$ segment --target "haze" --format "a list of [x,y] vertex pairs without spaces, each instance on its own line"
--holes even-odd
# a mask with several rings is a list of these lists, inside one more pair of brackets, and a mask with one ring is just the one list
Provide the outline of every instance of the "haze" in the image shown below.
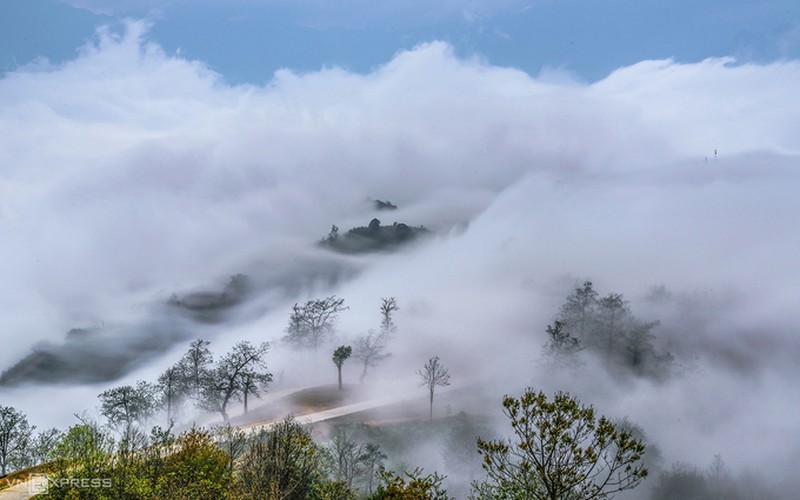
[[[70,328],[104,327],[128,337],[176,330],[158,351],[142,353],[119,378],[87,384],[25,384],[0,388],[2,402],[24,411],[37,427],[70,426],[77,411],[95,412],[99,391],[142,378],[152,380],[180,356],[191,338],[206,337],[219,354],[241,339],[273,343],[267,362],[290,381],[332,383],[333,371],[312,369],[280,342],[292,303],[336,293],[350,306],[337,325],[340,339],[352,338],[377,325],[379,297],[397,297],[399,333],[391,362],[377,370],[377,378],[414,390],[416,369],[436,353],[450,366],[454,382],[482,384],[489,406],[526,386],[570,390],[605,413],[638,423],[669,462],[683,460],[705,465],[719,452],[735,471],[752,468],[777,483],[786,481],[800,459],[799,275],[800,225],[800,101],[797,97],[800,63],[790,58],[761,64],[718,57],[685,64],[668,59],[640,61],[588,84],[568,72],[550,69],[534,75],[475,56],[462,56],[447,42],[433,41],[400,51],[369,71],[355,72],[333,66],[303,73],[283,68],[264,84],[232,84],[202,62],[167,53],[150,38],[148,22],[129,20],[122,30],[103,30],[71,60],[58,64],[39,62],[8,72],[0,81],[0,298],[0,371],[13,366],[41,342],[62,345]],[[674,353],[683,373],[662,383],[639,379],[621,382],[590,362],[577,376],[552,376],[539,361],[546,330],[568,292],[588,278],[603,293],[622,292],[640,318],[659,321],[657,344]],[[436,236],[395,253],[347,257],[315,246],[334,224],[345,230],[375,218],[432,228]],[[164,325],[161,309],[171,294],[220,289],[236,273],[245,273],[257,282],[256,292],[235,315],[206,325]],[[367,199],[390,200],[399,210],[375,212]],[[354,381],[359,369],[352,365],[344,373]]]

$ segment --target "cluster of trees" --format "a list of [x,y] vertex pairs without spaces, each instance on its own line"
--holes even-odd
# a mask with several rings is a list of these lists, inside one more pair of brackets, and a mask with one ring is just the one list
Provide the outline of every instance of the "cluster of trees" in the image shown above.
[[36,426],[30,425],[26,415],[12,407],[0,405],[0,478],[10,472],[29,467],[45,462],[62,434],[58,429],[53,428],[35,432]]
[[[321,347],[327,345],[334,338],[336,321],[340,312],[348,309],[343,299],[334,295],[325,298],[309,300],[302,304],[294,304],[284,336],[282,340],[295,349],[313,349],[316,354]],[[397,327],[392,317],[399,308],[395,297],[381,298],[380,310],[381,320],[378,332],[372,329],[365,334],[354,339],[351,345],[340,345],[333,352],[332,359],[337,368],[339,377],[339,388],[342,389],[342,366],[346,360],[352,358],[358,361],[362,368],[360,382],[364,381],[370,368],[376,366],[391,356],[387,346],[397,333]]]
[[781,497],[770,488],[762,478],[752,472],[746,472],[738,476],[733,475],[719,454],[714,456],[710,464],[703,470],[692,464],[684,462],[677,462],[672,465],[671,469],[660,473],[652,495],[653,500],[676,500],[680,499],[705,500],[747,500],[751,499],[768,500],[776,500]]
[[624,368],[637,375],[658,378],[667,377],[674,358],[670,352],[657,350],[653,331],[660,323],[642,321],[634,315],[627,300],[620,293],[612,293],[602,296],[595,290],[591,281],[587,281],[572,292],[561,307],[553,324],[547,326],[548,341],[544,346],[544,353],[553,363],[563,366],[576,367],[581,364],[580,353],[587,350],[599,355],[610,369]]
[[340,234],[338,226],[333,225],[328,235],[320,241],[320,245],[340,252],[351,253],[359,253],[392,249],[414,240],[419,237],[430,233],[430,231],[422,226],[418,227],[413,227],[403,223],[394,222],[391,226],[384,226],[379,219],[373,218],[367,226],[354,227],[344,234]]
[[[288,417],[274,426],[246,433],[227,424],[209,430],[193,428],[177,436],[158,427],[130,442],[115,439],[109,429],[85,418],[61,435],[49,454],[50,466],[49,486],[42,499],[98,498],[287,499],[450,499],[442,485],[445,476],[416,469],[398,474],[384,469],[385,455],[375,443],[357,443],[341,428],[324,444],[313,440],[310,429]],[[624,428],[595,413],[592,408],[561,392],[551,398],[528,388],[520,398],[505,396],[503,406],[515,435],[514,439],[490,441],[478,438],[477,445],[487,477],[472,484],[473,499],[609,499],[614,493],[636,487],[648,473],[642,464],[645,445]]]
[[107,418],[109,424],[120,430],[124,439],[132,440],[141,427],[149,423],[152,417],[160,412],[166,414],[166,421],[171,424],[184,404],[191,400],[200,409],[219,413],[226,422],[229,418],[229,409],[232,402],[241,400],[247,413],[249,398],[258,395],[267,388],[273,377],[267,370],[265,356],[269,349],[268,342],[254,345],[247,341],[240,341],[226,354],[215,361],[209,349],[210,341],[198,339],[191,343],[188,350],[179,361],[160,375],[155,383],[139,381],[134,385],[127,385],[109,389],[100,394],[100,413]]

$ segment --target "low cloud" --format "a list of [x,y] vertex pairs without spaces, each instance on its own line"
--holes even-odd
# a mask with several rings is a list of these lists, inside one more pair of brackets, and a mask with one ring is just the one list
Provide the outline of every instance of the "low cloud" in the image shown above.
[[[292,302],[337,292],[352,308],[341,317],[341,338],[357,335],[378,324],[378,298],[397,296],[401,334],[387,368],[414,387],[414,370],[435,353],[452,366],[453,378],[488,380],[499,395],[549,379],[536,368],[545,329],[566,294],[582,279],[591,278],[602,291],[624,293],[639,317],[660,321],[659,342],[697,370],[663,384],[639,381],[625,385],[594,371],[563,386],[612,415],[629,415],[662,447],[668,460],[689,459],[704,463],[720,451],[732,465],[767,467],[798,452],[797,403],[790,390],[797,385],[797,318],[798,173],[800,101],[795,98],[800,66],[795,60],[755,66],[716,58],[693,64],[649,60],[619,70],[595,84],[533,77],[521,71],[456,57],[449,45],[436,41],[402,53],[367,75],[331,68],[305,74],[280,70],[266,86],[230,86],[201,63],[170,56],[148,41],[146,24],[130,23],[123,35],[104,32],[73,61],[57,67],[20,69],[0,79],[0,272],[3,276],[0,367],[9,368],[41,340],[58,345],[70,329],[108,324],[136,336],[136,326],[152,324],[170,294],[222,289],[228,276],[241,272],[254,276],[259,286],[245,307],[220,323],[189,326],[117,382],[155,376],[185,349],[181,342],[197,333],[212,339],[220,353],[239,339],[279,340]],[[374,217],[437,229],[437,238],[396,254],[355,257],[330,254],[313,246],[335,223],[343,229],[366,224]],[[73,397],[49,399],[39,418],[37,389],[0,389],[3,400],[27,412],[35,424],[67,426],[63,418],[94,405],[98,386],[61,388]],[[270,361],[290,377],[300,372],[291,352],[277,345]],[[366,198],[389,200],[400,207],[397,211],[374,214]]]

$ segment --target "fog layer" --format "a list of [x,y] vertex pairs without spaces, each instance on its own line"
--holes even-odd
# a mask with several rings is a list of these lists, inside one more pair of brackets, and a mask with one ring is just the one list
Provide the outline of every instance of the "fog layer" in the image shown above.
[[[705,463],[717,452],[736,468],[750,464],[780,476],[800,453],[798,410],[798,299],[800,101],[795,97],[800,65],[796,60],[758,66],[717,58],[693,64],[649,60],[618,70],[592,86],[552,73],[538,76],[454,56],[448,44],[433,42],[402,53],[367,75],[332,67],[304,75],[280,70],[265,87],[227,85],[201,63],[170,56],[147,41],[147,25],[132,22],[123,36],[101,32],[76,60],[61,66],[26,67],[0,80],[0,268],[3,277],[0,368],[6,370],[44,340],[58,346],[72,328],[104,328],[130,336],[165,335],[160,344],[110,382],[88,386],[0,388],[1,402],[19,407],[36,425],[69,425],[72,413],[96,407],[95,395],[112,384],[154,376],[178,358],[191,337],[205,336],[220,353],[240,339],[273,341],[272,366],[298,378],[308,368],[278,342],[293,302],[336,292],[350,307],[339,323],[342,340],[377,326],[379,297],[397,296],[400,332],[388,370],[413,389],[416,369],[436,353],[450,366],[454,380],[492,382],[497,397],[528,385],[570,390],[614,417],[630,416],[658,443],[668,461],[682,459]],[[588,277],[603,293],[622,292],[642,319],[662,321],[656,333],[660,346],[675,353],[684,373],[664,383],[613,380],[590,363],[579,375],[558,379],[541,372],[539,359],[545,328],[572,287]],[[374,217],[438,230],[436,238],[391,255],[341,256],[314,246],[335,224],[343,229],[366,224]],[[252,275],[256,289],[230,318],[168,326],[162,308],[171,295],[222,289],[230,275]],[[367,198],[391,200],[400,210],[375,213]],[[333,372],[320,368],[315,382],[333,380]]]

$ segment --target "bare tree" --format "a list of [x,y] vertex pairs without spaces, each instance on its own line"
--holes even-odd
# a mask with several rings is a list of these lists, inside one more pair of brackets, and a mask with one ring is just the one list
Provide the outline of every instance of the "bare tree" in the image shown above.
[[577,334],[578,339],[582,342],[587,342],[587,337],[594,327],[594,319],[598,298],[598,293],[594,289],[591,281],[586,281],[582,286],[575,289],[567,298],[565,304],[563,304],[559,312],[560,321],[573,332]]
[[381,298],[381,302],[380,311],[382,316],[380,333],[384,340],[384,342],[389,340],[396,333],[397,329],[396,325],[394,324],[392,316],[395,311],[400,310],[395,297],[390,297],[388,298]]
[[339,390],[343,390],[342,377],[342,366],[345,360],[349,358],[352,354],[352,347],[342,345],[335,349],[332,356],[332,359],[338,370],[338,386]]
[[332,333],[339,312],[349,308],[343,305],[344,300],[333,295],[322,299],[309,300],[301,306],[296,303],[293,307],[283,340],[296,348],[313,348],[316,352],[326,337]]
[[34,436],[29,439],[25,455],[25,459],[22,468],[35,466],[49,461],[54,450],[64,433],[56,428],[50,428],[39,432]]
[[213,357],[208,347],[211,342],[201,339],[197,339],[191,343],[189,349],[178,363],[181,373],[188,391],[197,401],[198,399],[206,378],[209,374],[209,369],[213,361]]
[[244,414],[248,413],[248,404],[249,396],[259,397],[262,389],[266,389],[272,380],[272,375],[269,373],[265,373],[251,369],[247,369],[243,371],[241,379],[241,391],[243,400]]
[[16,467],[17,462],[23,462],[34,426],[30,426],[25,415],[14,408],[0,405],[0,476],[5,476],[11,467]]
[[428,360],[424,367],[416,372],[422,380],[419,387],[426,386],[429,391],[430,410],[429,415],[431,421],[433,417],[433,404],[435,388],[438,386],[450,386],[450,376],[447,369],[442,365],[438,356],[434,356]]
[[137,433],[135,425],[144,423],[156,410],[156,388],[153,384],[140,380],[133,386],[129,385],[113,388],[105,391],[98,396],[101,403],[100,413],[107,418],[110,425],[121,427],[124,441],[129,441],[125,446],[130,446]]
[[392,355],[385,352],[386,348],[385,337],[381,334],[377,334],[374,330],[370,329],[367,334],[359,337],[354,341],[353,357],[362,364],[363,368],[360,378],[362,384],[367,373],[368,367],[375,367],[382,361]]
[[189,391],[189,381],[184,375],[180,365],[178,364],[169,368],[159,376],[156,385],[161,405],[166,409],[167,422],[171,422],[174,418],[180,406],[183,402]]
[[[229,403],[233,400],[243,396],[243,388],[248,377],[258,375],[262,387],[266,387],[272,379],[272,375],[266,371],[266,364],[264,358],[269,348],[269,344],[265,342],[255,347],[247,341],[241,341],[235,345],[231,351],[217,362],[209,377],[207,377],[202,390],[201,407],[208,410],[220,412],[225,422],[230,419],[227,411]],[[252,386],[248,389],[252,394]]]
[[356,478],[365,472],[365,449],[363,444],[359,444],[349,439],[346,430],[340,428],[334,434],[328,448],[333,460],[333,471],[335,479],[339,481],[344,481],[348,487],[352,487]]

